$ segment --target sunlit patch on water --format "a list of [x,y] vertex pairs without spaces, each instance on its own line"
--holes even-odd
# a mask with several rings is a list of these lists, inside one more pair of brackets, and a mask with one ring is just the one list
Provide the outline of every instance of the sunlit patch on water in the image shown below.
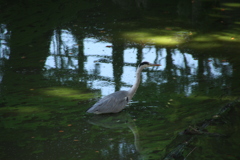
[[[54,32],[51,44],[50,54],[44,66],[48,69],[52,69],[56,68],[61,69],[73,69],[77,70],[79,66],[79,62],[77,57],[78,53],[78,47],[84,44],[84,55],[85,59],[83,65],[86,72],[91,78],[88,83],[90,88],[101,90],[101,94],[105,96],[115,91],[116,80],[114,76],[113,64],[111,55],[112,51],[112,45],[108,42],[103,42],[93,38],[85,38],[82,44],[78,44],[70,31],[62,30],[61,34],[57,36],[57,33]],[[193,82],[192,79],[197,76],[199,68],[199,62],[193,55],[186,52],[182,52],[177,49],[171,50],[170,52],[163,48],[159,49],[152,45],[147,45],[143,47],[143,62],[144,60],[161,64],[162,66],[145,69],[154,71],[152,79],[157,84],[168,83],[168,80],[162,76],[162,72],[166,70],[167,62],[170,58],[176,70],[174,79],[180,77],[184,77],[192,81],[185,88],[186,95],[191,95],[193,86],[198,84],[198,82]],[[130,46],[126,46],[123,55],[124,62],[123,67],[122,74],[120,78],[121,84],[118,90],[128,90],[135,81],[135,75],[137,59],[136,55],[138,50]],[[210,75],[213,77],[217,78],[222,75],[222,66],[224,65],[227,71],[226,74],[231,75],[231,66],[228,62],[224,62],[217,58],[208,57],[203,65],[208,66],[208,70],[204,70],[204,75]],[[142,79],[143,84],[150,81],[148,73],[143,70]],[[62,39],[63,44],[57,44],[56,36]],[[101,58],[109,60],[101,62]],[[93,62],[100,59],[98,63]],[[181,71],[185,70],[185,72]]]

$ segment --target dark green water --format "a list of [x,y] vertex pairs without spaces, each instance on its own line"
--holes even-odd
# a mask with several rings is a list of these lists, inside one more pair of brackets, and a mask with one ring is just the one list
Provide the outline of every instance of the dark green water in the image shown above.
[[[113,1],[106,0],[100,1],[94,0],[86,1],[80,0],[67,1],[69,0],[53,1],[44,0],[39,2],[25,1],[0,1],[0,130],[0,159],[7,160],[43,160],[72,159],[91,160],[96,159],[111,160],[166,160],[170,159],[181,160],[185,159],[192,160],[235,160],[240,159],[240,117],[239,101],[240,89],[240,33],[240,5],[239,1],[211,0],[180,0],[160,1],[156,0],[130,1],[125,0]],[[143,61],[161,64],[161,66],[144,69],[142,76],[142,82],[133,100],[126,109],[117,114],[99,115],[92,115],[84,112],[100,98],[119,90],[128,90],[135,81],[136,65]]]

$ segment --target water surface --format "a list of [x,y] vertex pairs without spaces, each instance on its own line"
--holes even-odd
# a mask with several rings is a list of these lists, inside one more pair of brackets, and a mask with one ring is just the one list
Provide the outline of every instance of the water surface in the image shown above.
[[[240,142],[239,131],[240,122],[239,115],[240,71],[239,44],[240,40],[239,29],[240,20],[239,3],[234,1],[204,1],[198,0],[190,2],[183,0],[175,0],[160,2],[152,0],[146,1],[70,1],[64,0],[57,2],[43,1],[35,3],[23,1],[17,3],[7,2],[1,2],[0,31],[0,99],[1,133],[0,158],[5,160],[24,159],[38,160],[47,159],[123,159],[140,159],[152,160],[161,159],[240,159],[239,146]],[[142,80],[137,92],[130,104],[121,112],[117,114],[97,115],[87,114],[85,111],[101,98],[116,91],[130,89],[135,81],[135,74],[138,64],[143,61],[160,64],[161,66],[144,69],[142,73]]]

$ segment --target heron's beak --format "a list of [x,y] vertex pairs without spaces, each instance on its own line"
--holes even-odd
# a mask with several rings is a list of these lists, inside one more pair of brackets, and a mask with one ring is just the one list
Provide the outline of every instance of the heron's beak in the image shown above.
[[150,66],[162,66],[159,64],[150,64]]

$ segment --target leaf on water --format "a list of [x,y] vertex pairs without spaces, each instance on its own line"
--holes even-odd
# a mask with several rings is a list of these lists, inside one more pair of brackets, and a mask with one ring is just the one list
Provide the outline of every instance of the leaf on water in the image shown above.
[[68,126],[72,126],[72,124],[68,124]]
[[59,132],[65,132],[63,130],[59,130]]
[[99,151],[94,151],[97,153],[99,153]]

